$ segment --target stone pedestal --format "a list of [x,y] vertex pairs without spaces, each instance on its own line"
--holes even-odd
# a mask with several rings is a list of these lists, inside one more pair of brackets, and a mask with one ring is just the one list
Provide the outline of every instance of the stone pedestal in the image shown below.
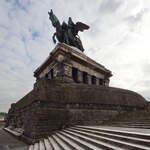
[[[59,43],[56,47],[50,54],[50,55],[39,68],[38,67],[34,73],[34,76],[38,79],[46,77],[47,78],[51,79],[56,78],[62,80],[63,80],[66,82],[72,82],[90,84],[94,84],[99,85],[99,79],[101,78],[104,80],[107,76],[107,79],[112,76],[111,71],[108,70],[103,66],[99,64],[87,56],[82,52],[76,48],[74,47],[69,46],[65,44]],[[91,82],[93,75],[96,81],[92,82]],[[106,85],[109,86],[109,82],[107,82]],[[75,70],[74,75],[73,73],[73,69]]]

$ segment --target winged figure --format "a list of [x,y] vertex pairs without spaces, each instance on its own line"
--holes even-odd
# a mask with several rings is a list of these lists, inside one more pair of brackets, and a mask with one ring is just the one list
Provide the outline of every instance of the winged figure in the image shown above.
[[83,53],[84,49],[82,45],[82,43],[78,34],[79,31],[83,32],[85,30],[89,29],[89,26],[81,22],[73,23],[75,22],[73,22],[71,17],[70,16],[68,20],[68,24],[65,22],[64,21],[61,25],[60,23],[56,16],[54,14],[52,10],[49,13],[48,11],[49,17],[50,21],[51,19],[52,24],[56,29],[56,31],[53,36],[53,40],[55,44],[56,42],[55,36],[59,42],[63,42],[69,45],[74,46],[81,50]]

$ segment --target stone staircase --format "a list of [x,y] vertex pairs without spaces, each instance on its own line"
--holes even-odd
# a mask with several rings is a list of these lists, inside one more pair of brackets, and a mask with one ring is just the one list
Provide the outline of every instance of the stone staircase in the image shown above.
[[68,128],[61,131],[58,131],[52,135],[47,138],[41,140],[33,145],[30,145],[29,150],[150,150],[150,131],[147,129],[143,130],[139,129],[133,130],[135,131],[129,130],[126,129],[128,128],[120,128],[101,126],[73,126],[75,127]]
[[146,120],[141,121],[143,120],[139,121],[116,121],[111,123],[111,126],[123,127],[130,128],[137,128],[150,129],[150,121]]
[[143,110],[141,111],[130,112],[122,114],[121,114],[113,119],[108,121],[105,121],[103,125],[107,125],[120,127],[131,128],[135,128],[150,129],[150,111],[148,110]]

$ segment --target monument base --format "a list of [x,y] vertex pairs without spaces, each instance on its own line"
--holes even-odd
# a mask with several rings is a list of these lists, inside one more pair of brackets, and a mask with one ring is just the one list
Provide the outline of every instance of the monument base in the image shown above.
[[22,128],[24,131],[23,135],[34,141],[40,138],[45,137],[53,133],[54,131],[63,129],[63,128],[74,125],[99,125],[105,121],[113,118],[121,113],[145,109],[147,103],[143,97],[136,93],[131,91],[121,89],[102,86],[92,85],[88,85],[76,83],[67,83],[63,81],[57,80],[50,80],[45,78],[41,78],[36,82],[32,91],[11,107],[8,114],[7,122],[7,126],[14,126],[14,128]]

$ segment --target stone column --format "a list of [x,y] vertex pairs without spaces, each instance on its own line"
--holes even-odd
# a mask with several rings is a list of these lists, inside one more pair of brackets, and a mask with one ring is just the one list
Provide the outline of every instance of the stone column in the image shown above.
[[92,84],[91,81],[91,75],[88,74],[88,84],[91,85]]
[[66,81],[67,82],[73,82],[72,75],[72,65],[68,63],[62,62],[58,62],[56,66],[54,68],[54,72],[53,70],[54,74],[54,78],[55,78]]
[[99,85],[99,80],[100,79],[96,78],[96,85]]
[[68,82],[74,82],[72,76],[72,65],[64,63],[63,66],[63,71],[64,69],[63,76],[63,80],[67,81]]
[[109,87],[109,84],[110,80],[109,79],[105,79],[104,81],[104,85],[107,87]]
[[82,71],[78,70],[78,82],[81,83],[83,82],[83,78]]

